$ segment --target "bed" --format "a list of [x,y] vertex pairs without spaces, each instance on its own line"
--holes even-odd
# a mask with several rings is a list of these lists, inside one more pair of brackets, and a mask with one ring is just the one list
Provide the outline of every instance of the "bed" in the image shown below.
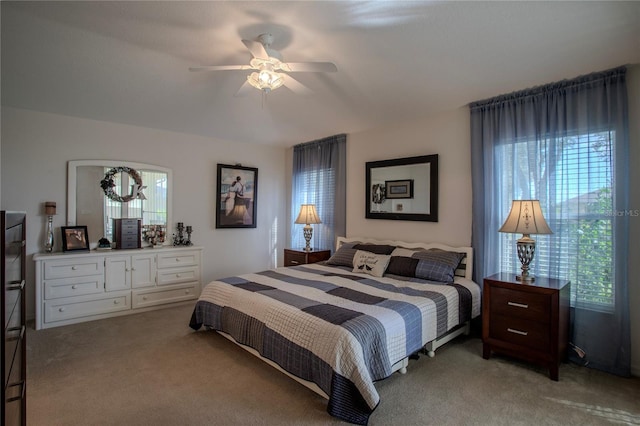
[[195,306],[190,323],[190,328],[214,330],[311,389],[328,399],[327,412],[337,418],[356,424],[367,424],[369,417],[380,401],[374,382],[390,377],[395,371],[406,372],[409,357],[421,350],[433,356],[437,348],[469,329],[469,321],[481,313],[481,289],[472,279],[472,249],[468,247],[452,247],[440,244],[416,243],[339,237],[334,255],[326,262],[275,269],[216,280],[206,286]]

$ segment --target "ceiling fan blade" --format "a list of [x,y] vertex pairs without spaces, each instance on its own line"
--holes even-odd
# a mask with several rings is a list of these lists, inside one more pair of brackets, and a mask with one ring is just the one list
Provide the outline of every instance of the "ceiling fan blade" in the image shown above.
[[235,70],[245,70],[252,69],[251,65],[223,65],[221,66],[209,66],[189,67],[189,71],[195,72],[202,71],[212,71]]
[[247,80],[244,83],[234,95],[234,97],[244,97],[251,91],[256,89],[252,86],[250,84]]
[[269,55],[266,51],[264,47],[260,42],[248,40],[243,39],[242,41],[247,48],[255,58],[264,59],[268,59]]
[[313,91],[289,75],[284,75],[284,85],[295,93],[302,95],[309,95],[313,94]]
[[281,64],[281,70],[289,72],[337,72],[337,68],[335,64],[330,62],[288,62]]

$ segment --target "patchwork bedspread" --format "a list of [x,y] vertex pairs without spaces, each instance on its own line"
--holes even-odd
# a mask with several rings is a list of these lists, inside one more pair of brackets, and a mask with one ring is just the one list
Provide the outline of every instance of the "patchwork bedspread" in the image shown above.
[[195,331],[203,326],[227,333],[240,343],[251,347],[295,376],[315,383],[330,397],[327,411],[332,415],[352,423],[365,424],[380,400],[374,382],[392,375],[392,365],[417,351],[428,342],[444,334],[456,326],[480,314],[480,287],[468,279],[457,277],[456,282],[448,284],[430,282],[418,279],[400,280],[387,276],[379,278],[351,272],[347,269],[320,264],[304,266],[281,268],[214,281],[205,287],[194,309],[190,325]]

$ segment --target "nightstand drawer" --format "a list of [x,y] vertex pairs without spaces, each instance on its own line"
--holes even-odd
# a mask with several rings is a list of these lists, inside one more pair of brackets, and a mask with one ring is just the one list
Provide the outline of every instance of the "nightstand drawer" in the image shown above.
[[331,254],[330,250],[314,250],[307,252],[302,249],[298,250],[294,249],[284,249],[284,266],[293,266],[316,263],[319,262],[324,261],[329,259]]
[[289,251],[285,253],[285,266],[292,266],[306,264],[307,262],[307,256],[305,255],[307,254]]
[[538,322],[520,318],[508,317],[495,314],[491,316],[489,336],[500,341],[528,347],[537,350],[548,347],[550,343],[550,336],[548,324]]
[[549,295],[545,294],[524,292],[494,286],[491,290],[491,313],[505,315],[510,317],[527,319],[547,323],[550,321],[551,300]]

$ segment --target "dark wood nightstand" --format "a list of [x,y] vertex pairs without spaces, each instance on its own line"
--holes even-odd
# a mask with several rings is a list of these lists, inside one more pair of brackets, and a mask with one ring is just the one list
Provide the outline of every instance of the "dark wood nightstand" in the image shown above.
[[549,369],[550,379],[558,381],[559,362],[566,359],[568,342],[570,281],[541,277],[536,277],[534,282],[524,283],[515,279],[515,274],[499,273],[484,279],[482,310],[483,324],[483,358],[489,359],[492,351],[542,365]]
[[307,252],[303,249],[284,249],[284,266],[293,266],[305,264],[310,264],[330,259],[331,251],[329,250],[315,250]]

